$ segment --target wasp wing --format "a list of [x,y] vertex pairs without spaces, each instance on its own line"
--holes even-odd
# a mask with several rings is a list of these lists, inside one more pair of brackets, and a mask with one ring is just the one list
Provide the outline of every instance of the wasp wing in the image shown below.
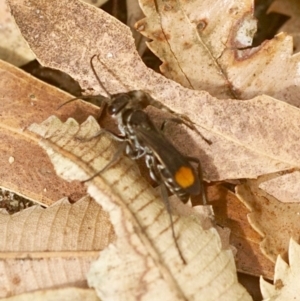
[[[137,138],[140,144],[150,149],[159,162],[168,170],[172,178],[175,182],[189,193],[195,195],[199,194],[200,190],[200,184],[199,177],[192,166],[188,159],[178,151],[175,147],[165,136],[162,131],[157,128],[147,114],[141,110],[137,110],[132,114],[130,122]],[[180,180],[181,176],[185,177],[186,176],[191,178],[191,184],[187,188],[182,186]]]

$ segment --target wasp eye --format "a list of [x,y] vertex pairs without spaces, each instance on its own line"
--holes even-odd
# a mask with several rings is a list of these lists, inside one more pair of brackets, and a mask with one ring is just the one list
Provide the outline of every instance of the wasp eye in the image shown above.
[[108,106],[107,109],[108,114],[113,115],[115,114],[117,110],[116,106],[113,105],[115,104],[112,104]]
[[126,106],[130,101],[130,99],[127,95],[122,93],[122,94],[113,95],[111,104],[108,106],[107,110],[108,114],[113,115],[120,113]]

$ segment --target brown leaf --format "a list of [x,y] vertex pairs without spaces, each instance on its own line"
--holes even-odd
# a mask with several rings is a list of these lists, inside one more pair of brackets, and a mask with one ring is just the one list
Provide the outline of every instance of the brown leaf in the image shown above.
[[263,176],[262,179],[254,180],[248,180],[245,184],[237,186],[237,194],[239,198],[248,208],[252,212],[248,214],[248,218],[251,225],[263,238],[260,246],[262,253],[275,263],[277,255],[280,254],[285,260],[287,257],[287,253],[289,241],[290,238],[298,239],[300,235],[299,219],[300,205],[299,203],[284,203],[280,202],[272,196],[268,194],[263,190],[259,188],[261,180],[263,182]]
[[260,181],[259,188],[263,189],[267,193],[280,201],[285,203],[300,202],[300,192],[299,188],[300,178],[300,172],[291,170],[292,171],[280,172],[273,174],[262,176]]
[[294,53],[296,53],[300,51],[300,37],[299,32],[300,22],[299,18],[300,12],[300,4],[298,0],[276,0],[274,1],[273,1],[269,9],[268,8],[268,13],[272,12],[276,12],[290,17],[290,19],[286,21],[280,29],[280,31],[289,33],[293,38],[293,49]]
[[300,94],[298,65],[299,61],[299,55],[292,55],[293,44],[292,37],[285,34],[280,34],[273,39],[265,42],[259,47],[251,48],[252,38],[256,30],[256,22],[253,16],[253,1],[243,1],[238,2],[234,0],[224,2],[223,0],[214,1],[213,6],[209,0],[187,1],[181,2],[149,1],[141,0],[141,5],[146,17],[136,25],[137,30],[153,40],[149,43],[149,47],[163,62],[161,69],[165,75],[187,87],[207,91],[219,98],[226,98],[249,99],[261,94],[265,94],[285,101],[296,106],[300,106]]
[[4,60],[18,66],[24,65],[35,58],[35,56],[24,39],[15,23],[13,18],[10,13],[8,5],[5,1],[0,1],[0,59]]
[[106,88],[112,93],[131,90],[142,90],[149,92],[152,96],[178,113],[186,115],[192,120],[199,131],[213,143],[209,145],[194,132],[188,129],[188,134],[184,131],[172,132],[173,141],[183,153],[200,158],[208,180],[215,180],[239,178],[252,178],[262,174],[293,168],[299,165],[300,147],[295,141],[300,140],[300,125],[299,110],[284,103],[266,96],[260,96],[248,101],[228,100],[217,100],[206,93],[186,89],[146,68],[135,50],[133,41],[129,29],[101,11],[77,1],[65,2],[56,0],[48,1],[31,1],[30,6],[21,4],[19,1],[9,0],[12,12],[24,35],[42,63],[48,66],[63,70],[77,79],[84,88],[93,88],[96,92],[101,91],[90,66],[90,59],[95,54],[99,54],[100,63],[95,61],[95,68]]
[[76,284],[77,287],[86,287],[86,274],[92,261],[96,259],[99,251],[105,248],[115,237],[108,215],[91,197],[86,197],[72,205],[64,198],[45,210],[38,206],[29,208],[13,215],[8,215],[3,209],[0,213],[0,221],[2,232],[0,239],[0,263],[0,297],[5,297],[39,289],[54,288]]
[[[187,87],[194,89],[207,91],[216,97],[221,98],[234,98],[236,93],[228,80],[226,73],[227,66],[221,65],[218,61],[226,47],[243,47],[250,46],[251,40],[256,28],[256,22],[252,15],[252,9],[249,2],[237,7],[236,1],[226,1],[226,6],[223,1],[215,1],[212,6],[210,1],[175,2],[167,3],[163,1],[146,1],[140,0],[141,7],[147,17],[136,24],[136,29],[152,40],[147,46],[164,62],[160,69],[166,76]],[[240,32],[240,37],[236,36]]]
[[[233,256],[230,250],[222,250],[219,236],[214,228],[204,230],[196,214],[188,217],[173,215],[174,226],[179,246],[187,263],[183,264],[171,234],[170,220],[162,200],[157,195],[149,184],[141,178],[134,161],[126,157],[122,157],[115,165],[88,182],[88,192],[108,211],[118,239],[101,253],[99,260],[94,263],[89,273],[88,279],[90,286],[95,287],[100,297],[106,300],[136,300],[142,298],[173,300],[232,300],[252,300],[242,287],[238,284],[235,271]],[[40,125],[34,124],[28,128],[45,138],[40,142],[50,156],[58,174],[69,180],[84,180],[93,175],[108,163],[118,148],[118,145],[106,132],[91,140],[84,142],[77,138],[89,139],[99,132],[99,126],[94,119],[90,118],[80,126],[71,118],[66,123],[62,123],[55,117],[51,117]]]
[[208,186],[208,198],[214,210],[215,219],[217,224],[223,227],[228,227],[231,231],[230,238],[230,242],[237,250],[235,257],[237,267],[237,271],[257,276],[263,275],[265,278],[273,279],[274,268],[274,264],[261,253],[259,246],[261,239],[260,235],[253,230],[249,224],[247,217],[248,211],[242,203],[237,198],[234,193],[231,192],[221,185]]
[[0,185],[19,194],[23,195],[32,200],[46,205],[50,205],[57,200],[65,196],[69,196],[74,201],[85,195],[85,189],[79,182],[71,184],[61,180],[55,173],[53,168],[45,152],[38,145],[37,137],[23,130],[32,122],[40,122],[53,113],[64,118],[70,113],[78,120],[83,121],[91,114],[97,115],[97,110],[91,105],[87,106],[78,102],[71,104],[67,107],[57,110],[58,105],[71,98],[71,96],[32,77],[18,69],[6,63],[0,61],[0,75],[1,79],[0,83],[1,97],[1,111],[6,113],[0,115],[0,136],[2,142],[0,146],[0,160],[1,168],[0,175],[1,181]]

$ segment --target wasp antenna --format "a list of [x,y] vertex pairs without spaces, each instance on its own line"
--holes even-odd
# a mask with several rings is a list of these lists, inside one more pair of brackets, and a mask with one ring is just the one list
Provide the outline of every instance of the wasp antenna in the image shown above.
[[108,90],[107,90],[102,82],[99,77],[96,71],[93,63],[93,59],[96,57],[97,57],[99,62],[102,64],[103,64],[99,58],[98,55],[93,55],[90,60],[90,64],[95,77],[96,77],[97,80],[102,89],[104,90],[109,97],[110,99],[111,97],[111,95]]
[[101,107],[102,101],[106,99],[103,95],[103,99],[101,99],[99,95],[88,95],[86,96],[82,95],[82,96],[74,98],[71,99],[65,102],[58,106],[56,110],[58,110],[62,107],[69,103],[74,101],[78,99],[87,100],[87,101],[100,107]]
[[69,103],[74,101],[75,100],[80,99],[77,97],[75,98],[73,98],[65,102],[58,106],[56,110],[58,110],[62,107]]

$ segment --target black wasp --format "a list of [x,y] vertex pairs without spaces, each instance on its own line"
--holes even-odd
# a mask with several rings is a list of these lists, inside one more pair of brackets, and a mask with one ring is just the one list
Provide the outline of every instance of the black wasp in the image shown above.
[[[91,59],[91,66],[94,74],[103,90],[108,94],[109,98],[103,98],[104,105],[107,105],[107,113],[111,116],[116,119],[120,135],[116,135],[106,130],[101,130],[94,138],[104,131],[110,133],[115,140],[125,142],[111,161],[100,171],[84,182],[89,181],[117,162],[124,151],[126,155],[135,160],[144,157],[152,179],[161,186],[162,196],[170,217],[173,238],[181,258],[185,262],[177,243],[166,188],[173,194],[177,195],[184,204],[188,201],[191,195],[197,195],[202,194],[203,205],[207,203],[202,181],[202,172],[200,162],[197,158],[183,156],[163,134],[164,121],[161,130],[156,127],[149,116],[144,110],[149,105],[155,105],[155,102],[150,95],[142,91],[131,91],[126,93],[110,94],[103,85],[97,74],[93,64],[94,55]],[[198,171],[197,173],[191,162],[198,163]],[[173,118],[172,121],[184,123],[181,119]]]

